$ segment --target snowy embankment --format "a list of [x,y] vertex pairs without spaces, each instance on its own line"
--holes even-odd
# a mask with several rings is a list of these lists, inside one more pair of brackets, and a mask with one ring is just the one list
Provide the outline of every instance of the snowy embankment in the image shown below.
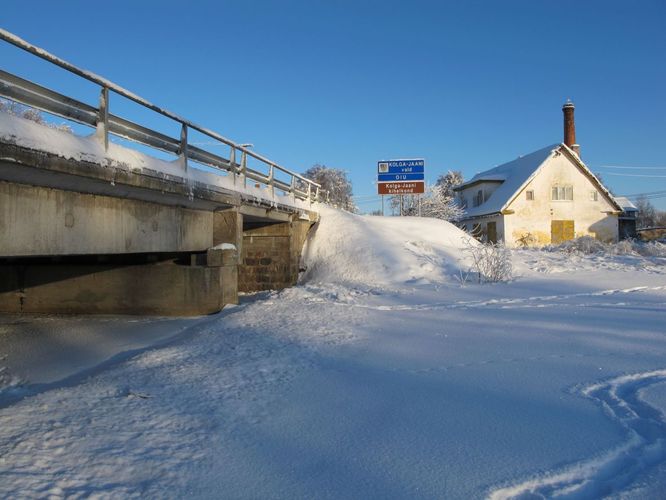
[[365,287],[403,287],[405,283],[411,284],[450,281],[470,264],[465,249],[476,244],[468,235],[448,222],[430,218],[406,217],[364,217],[321,206],[321,222],[317,225],[315,235],[309,239],[304,248],[303,261],[306,270],[300,281],[304,283],[344,284]]
[[560,495],[564,498],[659,498],[666,489],[666,331],[666,266],[660,257],[565,254],[530,250],[513,252],[516,278],[509,283],[482,285],[457,279],[466,269],[464,234],[440,221],[355,216],[326,209],[303,258],[307,270],[299,287],[246,297],[241,305],[198,323],[172,343],[140,352],[72,383],[56,385],[0,409],[0,496],[219,498],[498,498]]

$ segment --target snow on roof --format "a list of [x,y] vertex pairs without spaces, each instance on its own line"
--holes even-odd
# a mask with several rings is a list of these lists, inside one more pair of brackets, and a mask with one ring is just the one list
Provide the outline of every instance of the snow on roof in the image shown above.
[[535,174],[538,169],[560,145],[554,144],[489,170],[477,174],[470,180],[456,187],[457,192],[474,184],[485,181],[504,181],[481,206],[466,209],[465,217],[471,217],[491,214],[500,212],[518,190],[522,186]]
[[636,211],[637,213],[638,209],[637,208],[628,198],[624,197],[617,196],[613,198],[615,199],[615,200],[625,212]]

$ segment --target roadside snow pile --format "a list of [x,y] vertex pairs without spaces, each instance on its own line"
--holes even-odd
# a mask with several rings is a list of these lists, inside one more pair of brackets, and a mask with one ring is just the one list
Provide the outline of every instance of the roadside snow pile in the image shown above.
[[432,218],[360,216],[321,205],[320,210],[321,219],[306,243],[303,254],[303,266],[306,270],[299,281],[315,283],[335,283],[382,287],[403,283],[423,283],[449,281],[463,269],[469,269],[469,256],[464,250],[477,242],[469,243],[469,235],[447,222]]

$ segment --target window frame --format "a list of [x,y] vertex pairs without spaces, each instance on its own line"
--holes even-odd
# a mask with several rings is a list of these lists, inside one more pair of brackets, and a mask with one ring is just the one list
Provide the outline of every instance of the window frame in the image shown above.
[[551,201],[573,201],[573,184],[554,184],[551,188]]

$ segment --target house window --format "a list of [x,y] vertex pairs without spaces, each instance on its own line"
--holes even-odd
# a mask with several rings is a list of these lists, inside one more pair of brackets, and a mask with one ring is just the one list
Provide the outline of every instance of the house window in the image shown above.
[[526,193],[526,200],[529,201],[533,201],[534,199],[534,191],[532,190],[527,190]]
[[556,185],[552,187],[552,193],[551,197],[553,201],[573,201],[573,185]]
[[594,191],[590,191],[590,201],[598,201],[598,193],[595,189]]
[[475,207],[481,205],[484,201],[483,190],[478,190],[478,191],[473,201]]

